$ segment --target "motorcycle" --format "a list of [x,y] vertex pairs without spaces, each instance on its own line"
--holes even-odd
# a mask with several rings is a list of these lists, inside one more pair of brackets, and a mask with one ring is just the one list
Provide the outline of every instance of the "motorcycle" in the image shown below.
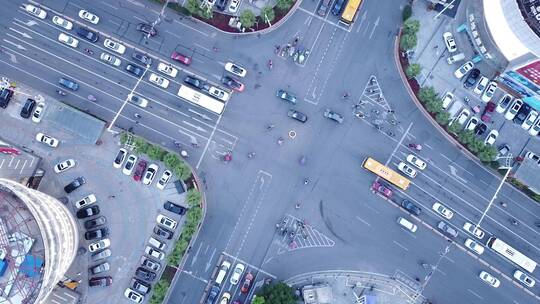
[[249,152],[251,153],[247,153],[249,154],[247,155],[249,159],[251,159],[255,156],[255,152]]
[[90,55],[93,55],[95,53],[90,49],[86,48],[84,49],[85,53],[86,53]]
[[62,96],[66,96],[67,94],[67,93],[61,90],[56,90],[56,94],[57,93]]
[[277,141],[277,144],[281,146],[283,144],[284,140],[282,137],[279,137]]
[[269,60],[267,64],[268,69],[271,70],[273,66],[272,60]]
[[422,150],[422,146],[419,144],[409,144],[408,147],[417,150],[415,151],[420,151]]
[[97,101],[96,97],[93,96],[93,95],[89,95],[87,96],[88,100],[95,102],[96,101]]

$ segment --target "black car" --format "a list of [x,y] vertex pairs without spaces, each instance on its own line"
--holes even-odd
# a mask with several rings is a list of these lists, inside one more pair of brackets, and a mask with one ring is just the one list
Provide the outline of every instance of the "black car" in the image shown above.
[[0,107],[5,108],[6,108],[13,95],[13,91],[7,88],[5,88],[0,91]]
[[169,201],[165,202],[163,208],[169,211],[180,215],[184,215],[185,214],[187,210],[186,208],[173,203]]
[[99,206],[93,206],[77,211],[76,216],[80,219],[89,217],[94,216],[99,214],[100,212]]
[[210,291],[207,299],[205,303],[206,304],[214,304],[220,292],[220,287],[216,285],[213,285]]
[[109,229],[107,228],[102,228],[98,229],[92,230],[86,232],[85,235],[85,239],[88,240],[92,240],[104,238],[108,236],[109,234]]
[[154,234],[155,234],[158,236],[162,237],[166,239],[171,239],[173,235],[173,233],[167,229],[164,228],[156,225],[153,230]]
[[132,57],[133,59],[138,61],[145,65],[151,65],[152,63],[152,58],[147,55],[148,54],[143,54],[138,52],[134,52],[132,55]]
[[416,205],[410,201],[405,199],[404,199],[401,204],[401,206],[411,213],[417,216],[419,216],[421,213],[421,208]]
[[513,120],[514,123],[519,124],[521,125],[525,120],[528,115],[532,109],[531,108],[528,104],[524,103]]
[[195,77],[191,76],[186,76],[184,80],[184,82],[199,89],[201,89],[205,86],[204,85],[205,82]]
[[216,6],[220,11],[224,11],[227,5],[228,1],[229,0],[217,0],[216,5]]
[[480,76],[480,70],[476,68],[473,68],[469,74],[467,76],[464,82],[464,87],[469,89],[475,86]]
[[475,130],[475,134],[479,136],[483,135],[486,131],[487,130],[487,126],[483,123],[480,123],[480,124],[476,126],[474,130]]
[[242,83],[235,79],[227,75],[226,75],[222,77],[221,82],[227,86],[239,92],[243,91],[244,90],[244,86]]
[[143,33],[148,34],[152,37],[156,35],[157,35],[157,30],[149,24],[145,23],[139,23],[136,28],[139,31]]
[[28,98],[25,104],[22,108],[20,114],[21,117],[25,118],[29,118],[36,104],[35,100]]
[[77,30],[77,35],[89,41],[94,43],[98,41],[99,37],[99,34],[90,30],[86,28],[79,27]]
[[93,219],[85,221],[84,226],[87,230],[95,228],[102,225],[106,224],[106,219],[104,216],[100,216],[100,217]]
[[334,5],[332,9],[332,13],[337,16],[338,15],[340,14],[343,7],[343,5],[345,2],[345,0],[337,0]]
[[292,118],[300,122],[305,123],[307,120],[308,119],[306,115],[298,111],[292,109],[288,111],[288,117]]
[[148,282],[152,282],[156,277],[156,273],[153,272],[148,270],[141,267],[138,267],[136,270],[135,276],[140,279]]
[[64,187],[64,189],[66,193],[70,193],[72,192],[86,183],[86,179],[83,177],[79,177]]
[[96,277],[89,279],[89,287],[104,287],[112,285],[112,283],[113,281],[111,276],[106,276],[104,277]]
[[126,71],[127,71],[132,74],[138,77],[139,77],[144,73],[143,68],[140,67],[136,65],[132,64],[128,64],[126,67]]
[[150,290],[151,288],[150,284],[144,282],[136,279],[132,279],[131,284],[131,288],[136,291],[142,294],[142,295],[146,295]]

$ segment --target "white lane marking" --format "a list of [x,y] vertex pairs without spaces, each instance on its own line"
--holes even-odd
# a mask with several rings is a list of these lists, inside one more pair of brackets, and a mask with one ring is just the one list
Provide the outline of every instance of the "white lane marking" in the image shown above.
[[484,298],[470,289],[467,289],[467,291],[468,291],[475,296],[482,300],[484,299]]
[[393,243],[397,245],[399,247],[400,247],[406,251],[409,251],[407,248],[394,240]]
[[188,28],[196,32],[197,32],[206,37],[209,37],[210,35],[202,31],[196,29],[190,26],[188,26],[188,25],[178,21],[179,20],[174,20],[174,22],[180,25]]
[[277,277],[266,271],[252,264],[248,263],[248,262],[237,257],[224,251],[222,254],[238,261],[247,266],[256,270],[259,272],[271,277],[274,279],[278,278]]
[[[15,43],[6,39],[3,39],[4,42],[5,40],[5,42],[10,44],[14,46],[18,49],[22,50],[26,50],[27,49],[22,46],[23,45],[17,44]],[[8,34],[7,34],[8,36],[10,35]]]
[[356,220],[357,219],[363,223],[368,226],[371,226],[370,223],[369,223],[358,216],[356,216]]
[[100,2],[104,5],[109,7],[110,8],[117,10],[119,8],[115,6],[114,6],[111,4],[105,1]]
[[28,161],[29,160],[25,159],[22,167],[21,168],[21,169],[19,173],[19,174],[23,174],[22,173],[25,168]]
[[166,33],[180,39],[182,39],[184,38],[170,31],[165,31]]
[[380,20],[380,16],[378,16],[374,23],[374,24],[373,28],[369,37],[369,39],[371,39],[375,31],[377,26],[378,26]]
[[19,31],[13,28],[9,27],[8,29],[14,32],[19,34],[23,37],[29,39],[33,39],[30,35],[24,32]]
[[200,44],[196,43],[194,43],[194,45],[201,49],[206,50],[204,51],[210,52],[211,50]]
[[144,23],[148,22],[147,21],[139,17],[134,15],[135,16],[131,16],[131,17],[140,21]]

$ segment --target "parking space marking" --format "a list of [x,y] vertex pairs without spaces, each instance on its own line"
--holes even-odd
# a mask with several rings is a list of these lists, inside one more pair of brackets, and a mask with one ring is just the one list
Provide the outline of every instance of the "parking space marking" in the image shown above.
[[358,216],[356,216],[356,220],[357,219],[363,223],[368,226],[370,226],[372,225]]
[[393,243],[397,245],[399,247],[405,250],[405,251],[409,251],[407,248],[394,240]]
[[475,296],[482,300],[484,299],[484,298],[470,289],[467,289],[467,291],[468,291]]
[[250,268],[254,269],[258,272],[262,273],[275,279],[277,278],[276,276],[264,270],[263,269],[251,264],[246,261],[241,259],[236,256],[230,254],[224,251],[224,252],[221,253],[226,256],[235,260],[236,261],[241,263]]

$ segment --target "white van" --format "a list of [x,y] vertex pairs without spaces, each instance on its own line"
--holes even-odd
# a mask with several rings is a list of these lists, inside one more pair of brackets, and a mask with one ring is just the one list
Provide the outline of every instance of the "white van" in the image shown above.
[[406,219],[402,217],[398,217],[397,222],[400,225],[410,231],[414,233],[417,229],[417,226],[411,222]]
[[157,249],[164,250],[166,247],[166,243],[163,242],[153,237],[150,237],[149,241],[147,242],[151,245],[157,248]]
[[217,285],[221,285],[228,271],[231,266],[231,263],[225,260],[225,261],[222,262],[220,269],[216,277],[215,282]]
[[457,62],[462,61],[465,59],[465,55],[462,53],[458,53],[458,54],[451,56],[447,58],[447,62],[448,64],[452,64]]

